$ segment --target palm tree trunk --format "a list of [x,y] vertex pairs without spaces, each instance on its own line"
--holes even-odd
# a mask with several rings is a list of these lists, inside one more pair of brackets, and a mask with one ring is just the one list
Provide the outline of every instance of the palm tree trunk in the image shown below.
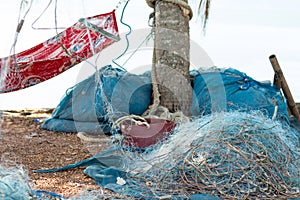
[[[189,78],[189,68],[190,64],[189,59],[190,50],[189,23],[189,17],[183,15],[183,10],[179,5],[163,1],[158,1],[155,7],[155,42],[153,60],[153,67],[155,71],[160,95],[160,105],[168,108],[170,112],[175,112],[179,110],[183,111],[184,115],[190,116],[190,109],[192,98],[192,90]],[[182,0],[186,2],[188,0]]]

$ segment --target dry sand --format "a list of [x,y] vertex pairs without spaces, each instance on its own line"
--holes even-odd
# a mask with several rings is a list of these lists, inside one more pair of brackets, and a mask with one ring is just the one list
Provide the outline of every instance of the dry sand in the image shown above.
[[[0,152],[2,156],[1,163],[12,162],[17,166],[23,165],[27,171],[29,176],[30,184],[33,189],[38,189],[45,190],[57,193],[67,198],[75,195],[82,191],[93,189],[99,189],[101,186],[96,185],[93,179],[86,176],[83,172],[83,168],[78,168],[60,172],[52,173],[33,173],[33,170],[65,166],[66,165],[91,157],[92,155],[89,147],[80,140],[76,134],[48,131],[40,128],[43,119],[50,116],[52,110],[42,110],[38,111],[34,110],[24,110],[20,111],[3,111],[2,124],[0,135],[1,139]],[[42,120],[38,122],[37,120]]]

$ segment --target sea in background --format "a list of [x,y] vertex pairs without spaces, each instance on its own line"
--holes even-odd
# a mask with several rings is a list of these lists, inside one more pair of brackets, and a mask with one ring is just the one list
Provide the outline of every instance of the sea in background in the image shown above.
[[[300,86],[299,82],[300,70],[300,37],[300,14],[297,10],[300,6],[300,1],[292,0],[288,3],[278,0],[267,0],[263,1],[255,0],[247,2],[236,0],[225,0],[223,1],[212,1],[210,17],[204,34],[201,30],[201,18],[194,17],[190,22],[190,28],[191,42],[197,46],[191,49],[193,54],[205,54],[206,58],[201,61],[191,60],[192,68],[199,68],[194,64],[199,62],[205,67],[210,67],[208,63],[221,68],[234,68],[259,81],[273,81],[274,73],[268,57],[274,53],[277,57],[290,88],[296,102],[300,102]],[[18,91],[0,95],[0,109],[24,109],[53,108],[57,106],[67,89],[94,73],[96,69],[87,63],[83,62],[54,78],[29,88]],[[55,6],[53,2],[40,18],[38,18],[49,2],[38,0],[33,2],[22,29],[18,37],[16,52],[28,49],[56,35],[54,14]],[[73,24],[80,18],[108,12],[116,8],[118,1],[98,0],[72,0],[72,6],[62,1],[57,5],[56,16],[59,27],[67,27]],[[8,56],[15,34],[21,0],[12,0],[0,3],[1,25],[3,29],[0,39],[0,57]],[[133,31],[148,31],[148,16],[152,11],[143,0],[130,0],[129,4],[124,13],[124,21],[130,25]],[[151,63],[152,49],[146,45],[133,54],[132,53],[136,48],[131,46],[125,56],[117,61],[121,64],[125,62],[124,68],[133,73],[150,69]],[[125,36],[129,28],[118,22],[119,30],[122,36],[121,43],[118,47],[114,44],[99,54],[100,64],[98,68],[111,63],[110,57],[117,58],[126,48]],[[197,1],[192,1],[191,6],[196,17]],[[122,8],[118,8],[116,13],[119,20],[122,13]],[[94,63],[96,56],[89,60]],[[131,43],[137,38],[131,38]],[[139,38],[142,42],[143,37]]]

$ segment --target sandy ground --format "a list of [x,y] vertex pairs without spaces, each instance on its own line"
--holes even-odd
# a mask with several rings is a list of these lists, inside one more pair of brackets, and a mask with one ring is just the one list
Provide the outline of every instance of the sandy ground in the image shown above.
[[[83,173],[83,168],[72,169],[65,171],[53,173],[34,173],[33,170],[57,167],[63,166],[88,158],[92,156],[91,150],[91,146],[89,146],[74,134],[48,131],[40,128],[43,119],[51,115],[51,110],[33,111],[26,111],[7,111],[3,112],[2,121],[2,125],[0,135],[0,143],[1,163],[8,162],[13,162],[17,166],[23,165],[28,173],[30,184],[33,189],[38,189],[45,190],[57,193],[67,198],[75,195],[83,191],[95,189],[100,189],[100,186],[96,185],[94,181]],[[104,148],[95,143],[92,151],[100,151]],[[95,150],[95,144],[99,148]]]

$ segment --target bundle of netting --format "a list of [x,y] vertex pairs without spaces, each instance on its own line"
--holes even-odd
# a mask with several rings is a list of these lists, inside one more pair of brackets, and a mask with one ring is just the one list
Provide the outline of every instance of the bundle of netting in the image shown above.
[[191,122],[185,123],[179,126],[171,137],[166,141],[153,147],[153,151],[145,152],[141,154],[131,152],[126,154],[131,160],[130,164],[131,168],[128,175],[145,193],[150,191],[154,196],[158,196],[172,194],[177,194],[188,197],[192,194],[209,194],[220,197],[223,199],[260,198],[266,199],[271,198],[290,198],[299,196],[300,177],[299,176],[300,171],[299,134],[288,126],[272,120],[266,117],[260,112],[247,113],[239,112],[225,112],[204,116]]
[[68,200],[134,200],[134,198],[126,197],[123,196],[123,197],[119,194],[113,193],[107,194],[106,195],[102,189],[98,189],[94,190],[88,190],[81,193],[75,196],[68,198]]
[[4,166],[0,164],[0,199],[11,200],[17,199],[20,200],[27,200],[32,199],[33,195],[33,192],[30,187],[28,183],[28,179],[27,174],[24,169],[20,166],[21,167],[10,167]]

